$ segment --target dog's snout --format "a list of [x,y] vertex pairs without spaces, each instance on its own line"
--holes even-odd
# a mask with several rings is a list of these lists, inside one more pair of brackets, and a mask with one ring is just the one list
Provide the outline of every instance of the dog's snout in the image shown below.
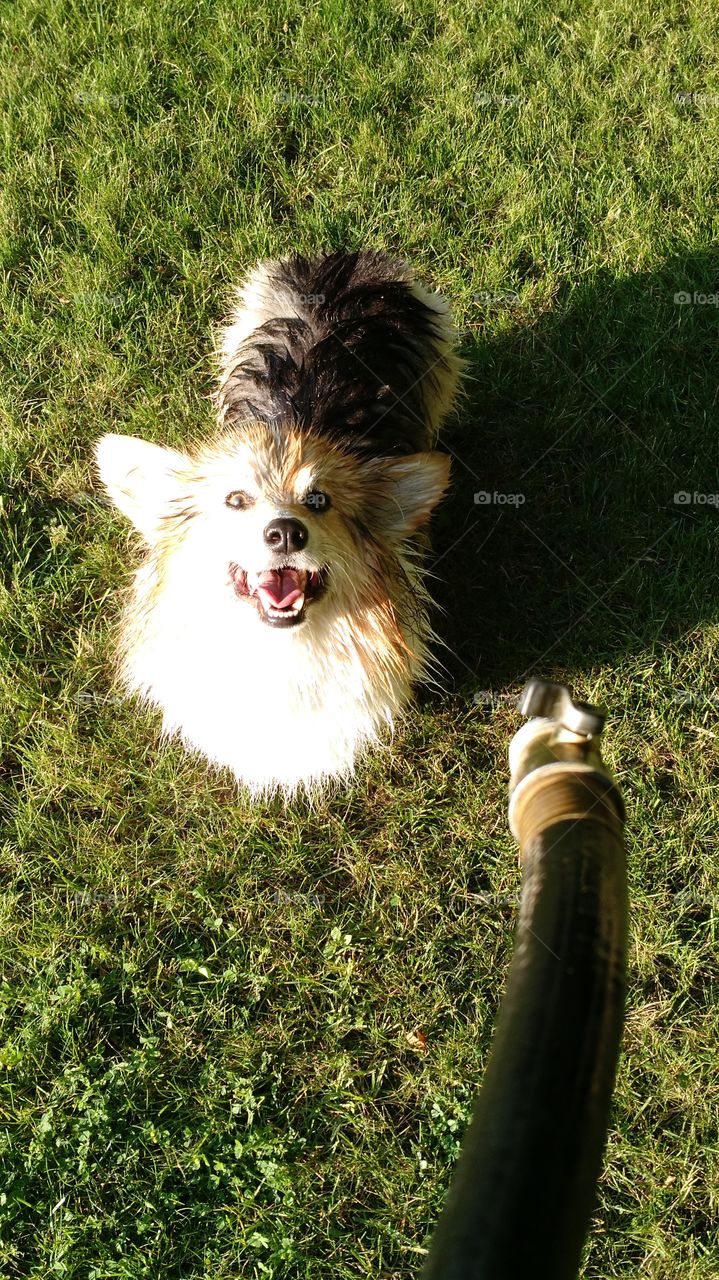
[[294,518],[281,517],[273,520],[265,527],[263,536],[266,544],[273,551],[285,554],[300,551],[306,545],[308,538],[308,530],[302,522]]

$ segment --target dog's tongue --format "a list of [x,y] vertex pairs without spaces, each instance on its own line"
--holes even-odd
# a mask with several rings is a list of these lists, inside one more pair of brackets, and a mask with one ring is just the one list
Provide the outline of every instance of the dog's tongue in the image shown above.
[[289,608],[303,593],[300,583],[300,571],[293,569],[285,568],[277,571],[267,570],[259,574],[255,590],[265,608]]

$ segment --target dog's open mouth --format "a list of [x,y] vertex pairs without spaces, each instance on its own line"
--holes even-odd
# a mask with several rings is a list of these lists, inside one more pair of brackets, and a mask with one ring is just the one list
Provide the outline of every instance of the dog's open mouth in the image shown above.
[[275,627],[287,627],[296,625],[304,619],[307,607],[319,598],[325,589],[328,571],[325,566],[321,570],[311,571],[288,566],[252,573],[232,564],[230,568],[230,577],[237,597],[253,600],[263,621]]

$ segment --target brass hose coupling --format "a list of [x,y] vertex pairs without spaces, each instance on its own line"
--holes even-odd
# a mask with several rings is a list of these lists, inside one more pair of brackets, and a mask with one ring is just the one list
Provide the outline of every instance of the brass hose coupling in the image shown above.
[[534,678],[527,683],[518,704],[521,713],[532,718],[514,735],[509,748],[510,782],[509,827],[523,850],[533,839],[554,823],[591,817],[609,827],[620,836],[625,814],[622,798],[612,775],[601,757],[600,742],[606,714],[604,709],[574,700],[566,686]]

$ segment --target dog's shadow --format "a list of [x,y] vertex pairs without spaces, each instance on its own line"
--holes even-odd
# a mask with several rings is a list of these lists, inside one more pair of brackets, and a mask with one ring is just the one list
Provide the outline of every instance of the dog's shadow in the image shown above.
[[[464,336],[463,355],[467,358],[468,395],[456,419],[443,429],[441,445],[454,455],[454,486],[434,522],[431,590],[443,613],[435,622],[447,649],[441,654],[456,687],[491,701],[494,692],[523,683],[527,676],[619,662],[623,655],[651,652],[717,615],[717,532],[719,481],[717,425],[719,307],[716,298],[719,254],[701,251],[677,256],[656,273],[597,277],[564,293],[538,318],[523,310],[512,295],[484,295],[477,301],[477,321]],[[503,324],[483,328],[492,305],[507,308]]]

